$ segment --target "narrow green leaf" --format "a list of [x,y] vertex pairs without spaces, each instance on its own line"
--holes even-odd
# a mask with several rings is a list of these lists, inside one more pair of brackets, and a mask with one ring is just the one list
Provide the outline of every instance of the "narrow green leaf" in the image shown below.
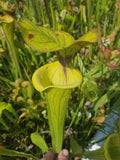
[[9,113],[9,112],[5,110],[3,113],[7,118],[7,119],[13,123],[18,127],[20,127],[15,118],[12,118],[14,117],[10,114],[12,113]]
[[38,158],[30,154],[27,154],[23,152],[20,152],[12,150],[1,148],[0,149],[0,155],[3,156],[17,157],[22,157],[26,158],[30,157],[34,159],[32,160],[38,160]]
[[88,74],[94,77],[95,78],[99,78],[103,76],[107,71],[108,73],[108,67],[104,64],[99,63],[95,64],[95,66],[93,68],[92,67]]
[[9,21],[2,24],[2,26],[4,31],[7,44],[9,50],[9,54],[12,61],[12,72],[13,70],[15,80],[19,78],[23,79],[22,78],[22,75],[18,60],[17,50],[14,40],[14,29],[12,21],[7,20]]
[[17,116],[16,112],[10,103],[0,102],[0,123],[4,126],[6,130],[9,130],[9,128],[6,123],[2,117],[3,111],[6,110],[7,110],[5,113],[5,115],[6,115],[9,117],[7,117],[10,121],[11,119],[11,122],[15,123],[17,126],[17,123],[13,118],[12,116],[8,114],[8,116],[7,113],[8,110],[11,114],[12,113],[16,118],[18,118],[18,114]]
[[108,88],[107,94],[106,92],[103,96],[102,94],[102,97],[99,98],[94,107],[94,111],[96,112],[98,108],[102,105],[106,104],[107,103],[113,98],[119,95],[120,93],[120,80],[118,80],[118,81]]
[[84,65],[84,63],[81,57],[79,55],[77,56],[78,58],[78,62],[77,62],[80,70],[83,76],[84,73],[85,75],[86,69]]
[[48,147],[45,141],[42,137],[43,136],[39,136],[41,135],[37,132],[35,132],[31,134],[31,137],[32,143],[39,147],[43,152],[47,152],[48,151]]
[[0,116],[2,116],[3,109],[4,111],[5,109],[12,113],[16,118],[18,118],[18,114],[17,116],[16,112],[10,103],[0,102]]
[[4,126],[7,131],[9,130],[9,127],[8,126],[2,117],[0,117],[0,123]]

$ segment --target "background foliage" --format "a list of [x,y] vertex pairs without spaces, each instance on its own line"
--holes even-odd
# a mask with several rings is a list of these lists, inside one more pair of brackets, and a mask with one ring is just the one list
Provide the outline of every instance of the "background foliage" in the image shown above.
[[[76,0],[72,1],[68,0],[19,0],[21,1],[14,0],[8,1],[4,0],[0,2],[0,13],[1,17],[9,13],[14,19],[13,29],[9,31],[5,32],[4,28],[0,25],[0,147],[12,149],[19,151],[24,151],[39,157],[43,154],[37,146],[33,145],[30,136],[33,132],[38,131],[40,134],[46,141],[50,149],[51,146],[51,141],[47,117],[45,97],[43,93],[39,94],[36,90],[33,89],[31,78],[34,71],[41,66],[56,60],[56,56],[54,52],[52,53],[43,54],[30,48],[24,41],[19,31],[18,31],[16,23],[21,16],[30,19],[35,24],[56,30],[62,30],[68,32],[76,39],[78,38],[93,28],[98,28],[101,32],[101,41],[97,44],[83,48],[72,57],[72,62],[74,66],[80,70],[84,78],[81,86],[73,91],[70,97],[66,119],[64,143],[64,147],[71,150],[69,138],[74,137],[82,147],[84,149],[89,143],[96,130],[100,128],[105,118],[111,110],[115,109],[119,110],[120,100],[120,68],[120,9],[120,2],[117,0],[112,1],[102,0],[82,0],[80,1]],[[12,11],[5,10],[1,3],[6,2],[7,7]],[[10,48],[10,43],[13,48]]]

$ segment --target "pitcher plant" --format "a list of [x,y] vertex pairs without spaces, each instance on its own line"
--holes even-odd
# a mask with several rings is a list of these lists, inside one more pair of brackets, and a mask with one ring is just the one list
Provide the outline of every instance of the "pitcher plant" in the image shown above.
[[34,73],[32,77],[33,86],[40,92],[44,92],[46,97],[47,106],[48,118],[50,129],[52,139],[52,143],[53,149],[56,153],[60,152],[62,148],[64,127],[65,122],[65,118],[67,107],[68,101],[73,88],[80,86],[82,82],[82,76],[79,70],[78,70],[73,67],[71,61],[73,53],[74,54],[82,48],[89,44],[91,44],[98,41],[99,39],[99,32],[97,29],[93,29],[83,36],[76,40],[68,33],[61,31],[54,31],[48,28],[37,26],[27,19],[22,19],[18,22],[18,26],[21,33],[25,41],[29,45],[34,49],[40,51],[41,53],[52,52],[56,52],[58,60],[58,61],[53,62],[45,65],[37,69]]

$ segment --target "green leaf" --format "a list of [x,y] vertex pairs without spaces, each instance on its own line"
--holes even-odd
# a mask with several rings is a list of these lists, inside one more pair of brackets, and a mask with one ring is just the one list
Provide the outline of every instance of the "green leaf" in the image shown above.
[[108,73],[108,68],[105,64],[101,63],[103,64],[99,63],[96,63],[98,64],[94,64],[96,65],[92,68],[91,69],[88,74],[95,78],[101,78],[107,71]]
[[83,95],[91,101],[93,102],[94,101],[99,97],[97,97],[98,93],[98,88],[96,83],[92,80],[85,80],[82,85],[81,88],[81,92],[82,90]]
[[74,138],[71,138],[70,141],[70,145],[72,150],[72,154],[74,155],[78,154],[77,155],[81,153],[82,151],[82,147],[78,144]]
[[0,149],[0,155],[3,156],[17,157],[22,157],[26,158],[30,157],[34,159],[32,160],[38,160],[38,158],[30,154],[27,154],[25,153],[12,150],[1,148]]
[[[16,118],[18,118],[18,114],[17,116],[16,112],[10,103],[0,102],[0,123],[4,126],[6,130],[9,130],[9,128],[6,123],[2,117],[3,111],[6,110],[13,114]],[[14,124],[18,124],[16,122],[12,117],[13,116],[9,116],[9,113],[7,116],[8,120],[10,118],[11,122],[16,123]],[[6,116],[6,111],[5,114]]]
[[18,127],[20,127],[15,118],[13,118],[13,114],[12,116],[10,112],[9,114],[9,112],[5,110],[3,113],[4,113],[4,114],[7,118],[7,119],[13,123]]
[[19,78],[18,77],[22,79],[22,75],[21,70],[19,64],[17,52],[18,50],[14,41],[14,28],[13,23],[10,22],[12,22],[11,17],[12,16],[8,17],[8,19],[4,21],[6,23],[2,23],[2,27],[5,35],[5,37],[9,51],[9,55],[12,61],[11,64],[12,62],[12,72],[14,76],[14,78],[15,80]]
[[59,62],[58,61],[48,64],[45,65],[36,70],[34,74],[33,75],[32,80],[33,84],[36,89],[37,90],[41,92],[48,88],[54,88],[52,87],[61,88],[74,88],[80,85],[82,81],[82,77],[80,72],[77,70],[73,68],[70,68],[66,66],[65,67]]
[[84,73],[85,75],[86,69],[84,65],[84,63],[82,59],[79,55],[77,55],[78,61],[77,62],[80,70],[83,76]]
[[87,158],[94,160],[119,160],[120,158],[120,134],[118,133],[114,133],[109,136],[108,137],[105,142],[103,147],[97,150],[93,151],[86,151],[88,152],[73,154],[76,156]]
[[48,151],[48,147],[45,141],[40,135],[38,132],[35,132],[31,134],[31,137],[32,143],[39,147],[43,152],[47,152]]
[[88,158],[94,160],[105,160],[104,153],[104,149],[102,148],[99,149],[94,151],[89,151],[82,154],[80,155],[84,155],[82,157]]
[[120,158],[120,134],[116,133],[114,133],[110,135],[106,140],[104,145],[105,155],[106,160],[119,160]]
[[92,151],[88,151],[81,153],[74,154],[74,156],[72,153],[72,157],[75,156],[81,157],[84,158],[89,158],[91,160],[106,160],[104,156],[104,149],[102,146],[102,148]]
[[9,130],[9,127],[8,126],[2,117],[0,117],[0,123],[4,126],[7,131]]
[[60,51],[60,54],[65,57],[65,56],[74,54],[76,52],[82,48],[80,47],[84,47],[87,45],[98,41],[100,36],[100,34],[97,29],[94,29],[86,34],[82,37],[77,40],[73,40],[75,39],[69,34],[65,32],[61,31],[53,31],[47,28],[43,27],[38,27],[28,20],[26,19],[21,19],[18,24],[18,27],[21,32],[24,39],[30,46],[39,51],[44,53],[45,52]]
[[11,113],[17,118],[18,118],[18,114],[17,116],[16,112],[10,103],[0,102],[0,118],[2,115],[3,110],[5,110],[5,109]]
[[98,29],[94,29],[90,31],[78,39],[77,42],[82,42],[83,47],[85,44],[86,46],[86,43],[89,43],[87,44],[92,43],[96,42],[101,39],[98,38],[100,38],[100,34]]
[[94,111],[96,112],[100,106],[105,104],[109,102],[111,102],[109,101],[115,97],[119,96],[120,94],[120,80],[116,81],[118,82],[113,83],[113,85],[111,85],[108,89],[107,94],[106,92],[103,96],[102,94],[102,97],[99,98],[94,107]]

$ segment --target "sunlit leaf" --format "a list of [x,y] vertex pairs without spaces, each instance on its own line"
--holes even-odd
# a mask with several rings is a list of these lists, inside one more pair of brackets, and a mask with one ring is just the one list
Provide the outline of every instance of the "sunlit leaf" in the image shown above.
[[71,44],[74,40],[74,39],[70,34],[63,32],[55,32],[47,28],[34,25],[33,23],[26,19],[22,19],[19,23],[19,28],[25,41],[32,47],[35,49],[40,51],[41,52],[55,51],[59,50],[63,47],[64,47],[69,44]]
[[84,47],[87,45],[98,41],[100,34],[97,29],[94,29],[86,34],[82,37],[77,40],[73,40],[75,39],[69,34],[65,32],[61,31],[53,31],[47,28],[34,25],[32,22],[26,19],[21,19],[18,24],[18,27],[21,32],[24,39],[29,45],[35,49],[40,51],[41,52],[61,51],[60,52],[61,55],[65,56],[74,54],[76,52],[82,48],[80,47]]
[[9,23],[13,22],[14,19],[9,15],[5,15],[5,16],[0,17],[0,24],[3,23]]
[[35,132],[31,134],[31,139],[33,144],[37,145],[43,152],[47,152],[48,151],[48,147],[45,141],[40,135],[38,132]]
[[54,31],[56,35],[58,38],[60,44],[61,45],[59,46],[64,48],[60,48],[60,50],[65,48],[72,44],[73,42],[74,44],[75,39],[74,41],[74,37],[72,37],[69,33],[61,31]]
[[81,42],[80,41],[84,44],[85,42],[89,43],[93,43],[98,41],[100,37],[100,34],[98,29],[94,29],[90,31],[78,39],[77,42]]
[[82,81],[82,77],[80,72],[77,70],[73,68],[65,67],[60,63],[58,61],[48,64],[45,65],[36,70],[34,74],[33,75],[32,80],[33,84],[36,89],[37,90],[41,92],[46,89],[49,88],[53,87],[60,88],[74,88],[80,85]]

